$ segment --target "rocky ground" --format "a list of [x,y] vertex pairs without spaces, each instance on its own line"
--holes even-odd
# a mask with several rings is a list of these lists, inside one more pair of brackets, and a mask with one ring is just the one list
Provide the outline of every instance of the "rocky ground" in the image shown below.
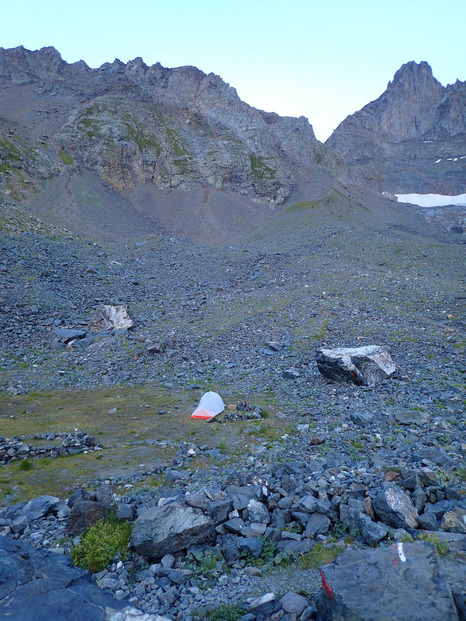
[[[231,247],[207,248],[173,238],[150,237],[130,246],[98,243],[74,236],[3,230],[0,241],[0,343],[2,428],[7,430],[14,398],[52,390],[90,392],[105,386],[146,386],[172,392],[213,390],[245,399],[260,393],[271,405],[271,428],[283,427],[287,432],[246,443],[239,454],[213,446],[183,443],[171,464],[102,478],[111,484],[119,509],[133,519],[149,508],[182,503],[210,519],[216,535],[167,553],[161,560],[135,550],[128,560],[117,560],[97,578],[102,586],[144,613],[182,619],[201,617],[223,603],[243,605],[250,598],[272,592],[276,596],[242,609],[243,619],[316,619],[316,596],[322,582],[314,565],[305,569],[297,561],[318,546],[371,552],[427,534],[431,541],[449,546],[450,551],[441,563],[459,611],[440,607],[444,585],[436,582],[438,620],[464,614],[464,512],[464,321],[464,246],[459,235],[441,233],[400,210],[386,213],[384,203],[369,209],[354,201],[351,209],[334,190],[318,201],[298,203]],[[318,371],[315,360],[318,347],[360,346],[370,344],[388,345],[397,368],[396,376],[373,387],[328,382]],[[71,507],[64,496],[38,517],[32,517],[14,495],[3,497],[2,526],[7,536],[45,549],[59,547],[66,555],[78,541],[65,533]],[[127,304],[136,324],[129,330],[92,331],[88,325],[98,304]],[[403,493],[404,501],[417,512],[416,523],[396,521],[378,508],[386,485]],[[162,477],[166,487],[140,488],[148,477]],[[254,427],[267,425],[267,420],[247,422],[254,437]],[[290,591],[294,593],[292,605],[279,600]],[[234,421],[224,423],[222,434],[227,438]],[[206,457],[209,468],[199,468],[199,455]],[[218,502],[226,512],[221,515],[211,507]],[[93,475],[90,488],[103,482]]]

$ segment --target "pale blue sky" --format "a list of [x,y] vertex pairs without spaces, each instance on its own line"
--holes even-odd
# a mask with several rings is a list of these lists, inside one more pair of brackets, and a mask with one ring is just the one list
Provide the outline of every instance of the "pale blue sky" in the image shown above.
[[31,50],[53,45],[68,63],[83,59],[92,68],[119,58],[123,63],[140,55],[148,65],[159,62],[166,67],[193,65],[207,73],[214,72],[236,89],[241,99],[258,108],[291,116],[306,116],[312,124],[318,138],[323,141],[343,119],[379,96],[402,64],[411,60],[429,62],[437,79],[444,85],[466,78],[466,0],[154,0],[81,0],[73,2],[60,0],[0,0],[0,46],[6,48],[22,45]]

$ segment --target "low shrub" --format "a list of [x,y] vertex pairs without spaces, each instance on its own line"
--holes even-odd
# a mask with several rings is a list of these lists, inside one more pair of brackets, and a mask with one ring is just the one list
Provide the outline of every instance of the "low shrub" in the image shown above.
[[80,544],[70,553],[74,564],[93,573],[99,572],[103,569],[111,562],[113,558],[119,554],[124,558],[127,553],[132,530],[132,526],[129,522],[121,521],[113,515],[107,518],[100,520],[93,526],[89,528],[83,536]]
[[244,615],[245,611],[241,606],[236,605],[232,605],[226,604],[227,605],[222,605],[208,613],[210,621],[235,621]]

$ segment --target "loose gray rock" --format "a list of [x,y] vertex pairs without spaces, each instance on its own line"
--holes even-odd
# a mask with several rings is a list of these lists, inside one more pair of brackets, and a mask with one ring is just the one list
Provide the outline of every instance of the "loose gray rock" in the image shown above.
[[110,508],[98,502],[89,500],[81,500],[74,503],[68,516],[66,527],[67,532],[71,535],[77,535],[81,533],[101,519],[107,517],[111,512]]
[[281,598],[280,601],[281,606],[284,611],[289,614],[293,614],[299,617],[308,605],[309,603],[305,597],[293,592],[289,592]]
[[248,504],[247,507],[249,518],[252,522],[259,522],[267,525],[270,521],[270,516],[268,511],[266,507],[263,503],[259,502],[254,499],[251,499]]
[[418,524],[418,513],[405,492],[395,485],[385,485],[377,494],[373,502],[373,508],[380,519],[385,523],[396,528],[417,528]]
[[194,544],[200,543],[206,540],[210,533],[214,524],[211,518],[205,516],[202,512],[178,502],[174,502],[169,504],[150,508],[142,512],[135,522],[132,533],[131,544],[138,552],[152,558],[157,559],[169,554],[178,552]]
[[63,328],[55,328],[54,333],[60,342],[67,343],[75,339],[82,339],[86,336],[86,332],[84,330]]
[[257,537],[247,537],[245,538],[241,538],[238,542],[238,548],[243,551],[245,551],[250,554],[254,559],[258,559],[261,555],[263,550],[263,542]]
[[330,520],[327,516],[317,512],[314,512],[311,516],[307,524],[304,534],[307,537],[312,537],[318,534],[323,534],[327,532],[330,526]]
[[22,515],[26,517],[31,522],[47,515],[60,501],[58,497],[47,495],[43,495],[29,501],[22,510]]
[[322,567],[322,572],[329,590],[323,588],[318,610],[318,621],[350,620],[355,621],[384,621],[391,618],[400,621],[459,621],[450,589],[441,571],[439,560],[434,544],[426,542],[414,542],[369,550],[351,550],[340,555],[332,564]]
[[334,381],[341,381],[352,382],[358,385],[373,386],[390,377],[395,373],[396,367],[387,348],[375,345],[370,345],[359,348],[320,349],[317,355],[316,360],[319,371],[326,377]]
[[466,534],[466,511],[459,507],[454,511],[449,510],[444,513],[440,527],[447,532],[460,533]]
[[280,607],[280,603],[274,592],[271,592],[263,595],[252,600],[249,604],[250,604],[248,612],[253,614],[257,616],[261,615],[264,617],[269,617],[273,614],[278,611]]
[[375,545],[385,538],[388,532],[387,526],[375,522],[371,520],[370,516],[352,507],[345,505],[340,505],[340,520],[345,523],[352,529],[359,529],[363,540],[369,545]]

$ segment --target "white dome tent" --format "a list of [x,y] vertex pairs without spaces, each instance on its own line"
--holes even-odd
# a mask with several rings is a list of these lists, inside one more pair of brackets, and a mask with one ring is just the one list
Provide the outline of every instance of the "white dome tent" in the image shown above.
[[196,419],[210,420],[212,419],[223,411],[225,407],[222,399],[218,393],[210,391],[202,395],[198,406],[195,411],[191,414],[191,418]]

